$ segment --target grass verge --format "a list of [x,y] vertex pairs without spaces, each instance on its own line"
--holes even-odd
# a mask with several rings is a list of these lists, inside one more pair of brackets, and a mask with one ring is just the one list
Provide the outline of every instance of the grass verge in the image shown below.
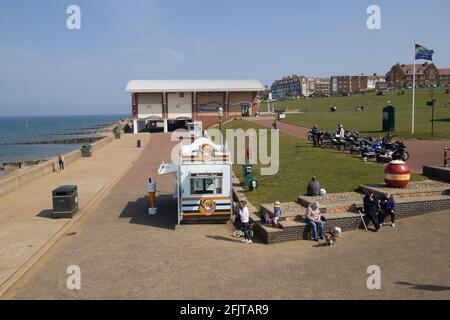
[[[260,185],[259,190],[247,193],[249,201],[257,207],[263,203],[270,203],[278,200],[282,202],[296,201],[298,196],[305,194],[307,183],[313,175],[317,176],[322,185],[328,193],[351,192],[358,188],[359,184],[384,183],[384,165],[371,162],[364,163],[357,157],[344,152],[328,149],[314,148],[307,141],[288,135],[280,133],[279,169],[278,174],[271,176],[260,176],[260,165],[254,165],[255,176],[259,181]],[[267,129],[256,124],[242,120],[236,120],[225,125],[223,130],[241,128],[245,130],[252,128],[257,129]],[[232,169],[242,182],[243,172],[242,165],[235,164]],[[422,175],[412,174],[412,180],[426,180]]]

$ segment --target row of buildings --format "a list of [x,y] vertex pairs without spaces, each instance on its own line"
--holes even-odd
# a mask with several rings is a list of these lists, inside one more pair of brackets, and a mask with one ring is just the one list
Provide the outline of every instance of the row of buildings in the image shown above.
[[[329,78],[311,78],[300,75],[294,75],[283,77],[282,79],[274,81],[270,89],[273,99],[286,99],[299,97],[324,96],[348,94],[360,93],[372,90],[382,90],[392,88],[408,88],[412,87],[413,77],[413,65],[396,63],[386,75],[353,75],[333,76]],[[446,87],[450,85],[450,68],[438,69],[434,64],[424,63],[416,65],[416,85],[419,87],[428,87],[432,86],[441,87]]]
[[[450,68],[438,68],[432,63],[416,64],[416,86],[421,87],[428,87],[432,86],[443,87],[448,87],[450,84]],[[386,75],[386,80],[389,88],[412,88],[413,82],[414,64],[402,64],[396,63]]]

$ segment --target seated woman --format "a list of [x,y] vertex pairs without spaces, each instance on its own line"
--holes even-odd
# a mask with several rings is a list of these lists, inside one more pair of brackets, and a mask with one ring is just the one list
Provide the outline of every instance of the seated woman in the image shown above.
[[[323,240],[324,238],[324,223],[321,218],[321,215],[319,207],[319,203],[316,201],[309,205],[306,211],[305,220],[305,221],[311,228],[313,232],[313,237],[315,241],[318,241],[319,239]],[[318,232],[319,230],[319,234],[318,236]]]

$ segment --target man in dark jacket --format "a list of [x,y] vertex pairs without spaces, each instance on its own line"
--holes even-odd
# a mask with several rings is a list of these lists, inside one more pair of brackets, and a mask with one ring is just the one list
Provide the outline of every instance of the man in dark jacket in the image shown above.
[[313,141],[313,145],[314,147],[318,147],[319,145],[319,131],[316,124],[315,126],[314,124],[314,126],[311,131]]
[[384,212],[385,213],[380,216],[380,224],[383,225],[385,219],[389,214],[391,218],[391,226],[395,228],[395,217],[396,203],[394,197],[389,193],[388,193],[384,195],[382,200],[381,201],[381,208]]
[[374,194],[372,191],[368,191],[370,192],[365,196],[363,200],[364,208],[364,212],[370,219],[374,225],[375,227],[375,231],[378,231],[380,227],[378,216],[379,202],[374,198]]
[[321,188],[320,183],[314,175],[309,183],[308,183],[306,196],[319,196]]

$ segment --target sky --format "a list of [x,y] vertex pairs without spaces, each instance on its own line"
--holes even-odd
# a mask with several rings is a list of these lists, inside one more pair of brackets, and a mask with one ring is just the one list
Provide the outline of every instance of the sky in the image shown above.
[[[127,82],[132,79],[256,79],[270,86],[273,80],[289,74],[302,74],[308,76],[326,76],[346,74],[385,74],[394,63],[413,63],[413,40],[435,50],[435,62],[438,67],[450,67],[449,19],[450,1],[382,0],[309,1],[297,0],[258,1],[254,0],[47,0],[13,0],[0,2],[0,116],[26,115],[107,114],[131,113],[130,96],[124,92]],[[69,30],[65,24],[70,15],[66,11],[71,4],[81,8],[81,30]],[[366,9],[371,5],[379,5],[381,12],[381,30],[368,30],[366,21],[370,17]]]

